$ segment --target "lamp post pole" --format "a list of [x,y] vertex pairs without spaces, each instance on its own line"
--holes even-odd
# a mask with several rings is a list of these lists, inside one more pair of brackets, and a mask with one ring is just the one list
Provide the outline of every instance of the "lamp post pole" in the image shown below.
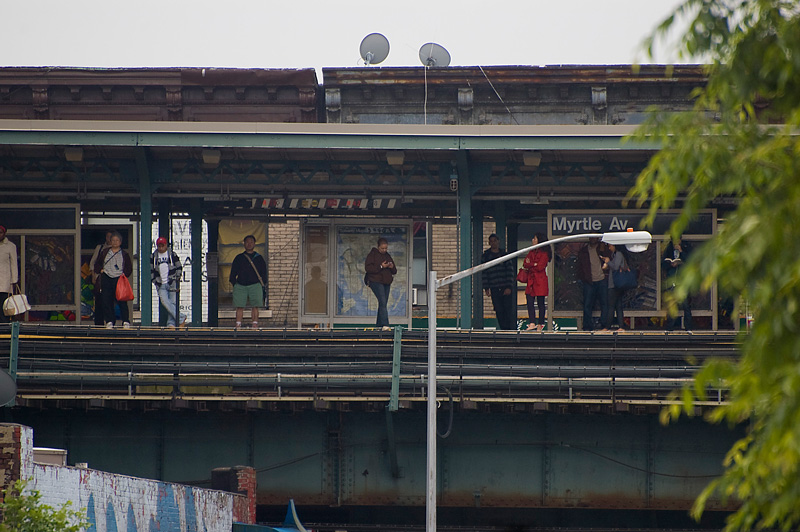
[[[591,233],[571,235],[541,242],[438,280],[434,270],[429,271],[428,296],[428,366],[427,409],[427,435],[426,514],[426,532],[436,532],[437,457],[437,409],[436,392],[437,388],[436,337],[436,295],[438,289],[517,257],[539,248],[565,242],[598,238],[607,243],[617,245],[645,245],[651,242],[651,234],[645,231],[629,231],[616,233]],[[642,251],[646,248],[632,251]]]

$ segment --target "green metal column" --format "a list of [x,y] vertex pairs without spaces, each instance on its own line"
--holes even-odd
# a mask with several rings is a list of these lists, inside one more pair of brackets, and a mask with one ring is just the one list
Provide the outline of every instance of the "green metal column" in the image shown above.
[[203,282],[202,269],[202,238],[203,214],[202,199],[191,199],[190,206],[191,240],[191,255],[192,271],[191,284],[192,306],[191,321],[194,326],[202,326],[202,286]]
[[[518,235],[519,223],[514,223],[508,224],[506,221],[506,232],[507,238],[505,244],[505,249],[509,254],[518,250]],[[516,283],[512,295],[512,317],[513,315],[516,323],[518,318],[518,295],[519,289],[523,286]],[[516,261],[514,261],[515,271],[516,276]]]
[[[459,262],[459,272],[473,266],[472,255],[472,191],[470,175],[466,151],[460,151],[457,156],[458,200],[459,235],[459,247],[460,251]],[[459,326],[463,329],[472,329],[472,285],[473,281],[470,276],[460,281],[460,317]]]
[[[507,217],[506,202],[499,201],[495,205],[494,217],[495,223],[495,232],[498,237],[501,249],[505,249],[507,253],[511,252],[508,235],[507,224]],[[509,309],[516,322],[516,293],[515,294],[512,288],[512,296]],[[512,262],[516,265],[516,260]]]
[[[153,208],[152,207],[152,193],[150,169],[146,148],[136,148],[135,170],[138,178],[140,198],[140,234],[141,248],[139,252],[139,300],[141,316],[141,325],[146,326],[152,325],[152,291],[150,283],[150,270],[149,257],[153,246],[151,233]],[[125,166],[120,169],[124,171]]]
[[[472,255],[474,258],[473,263],[469,266],[474,266],[480,263],[482,256],[484,246],[483,235],[483,203],[479,201],[472,205]],[[482,283],[482,274],[471,276],[473,293],[472,304],[473,328],[478,329],[484,329],[484,303]]]
[[9,363],[9,375],[16,381],[18,363],[19,341],[19,336],[20,326],[18,321],[14,321],[11,325],[10,352]]
[[[172,237],[172,217],[171,213],[172,209],[171,200],[162,198],[158,203],[158,235],[167,239],[170,245],[173,246]],[[166,326],[168,318],[168,313],[159,303],[158,308],[158,324],[162,326]],[[179,307],[183,298],[180,289],[179,285],[176,300]],[[143,251],[142,256],[147,256]],[[156,248],[154,245],[151,250]]]

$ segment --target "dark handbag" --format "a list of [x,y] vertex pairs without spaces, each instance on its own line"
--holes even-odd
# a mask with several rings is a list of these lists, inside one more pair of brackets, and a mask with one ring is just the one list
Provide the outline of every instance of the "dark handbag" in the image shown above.
[[516,278],[519,283],[522,283],[527,284],[528,282],[529,275],[527,270],[523,268],[520,268],[519,270]]
[[616,289],[622,290],[636,288],[638,285],[638,275],[636,270],[630,270],[624,271],[616,271],[612,272],[614,287]]

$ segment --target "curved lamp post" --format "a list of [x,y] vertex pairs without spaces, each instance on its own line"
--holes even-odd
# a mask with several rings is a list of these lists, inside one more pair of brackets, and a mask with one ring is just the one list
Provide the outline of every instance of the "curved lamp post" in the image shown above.
[[509,260],[525,254],[534,249],[559,243],[597,238],[605,243],[617,246],[624,245],[632,252],[644,252],[652,241],[652,235],[646,231],[630,231],[624,232],[590,233],[566,236],[539,243],[440,279],[436,278],[436,271],[429,271],[428,308],[428,372],[427,405],[427,467],[426,486],[427,490],[426,503],[426,532],[436,532],[436,466],[437,462],[436,421],[436,372],[436,294],[438,289]]

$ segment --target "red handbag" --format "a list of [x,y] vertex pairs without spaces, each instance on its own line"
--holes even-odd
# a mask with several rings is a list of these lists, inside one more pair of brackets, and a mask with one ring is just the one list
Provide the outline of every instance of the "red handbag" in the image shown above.
[[517,275],[517,282],[527,284],[528,282],[528,272],[525,268],[520,268]]
[[117,301],[123,302],[132,301],[134,297],[133,291],[130,283],[126,275],[122,274],[118,279],[116,287],[116,291],[115,296]]

